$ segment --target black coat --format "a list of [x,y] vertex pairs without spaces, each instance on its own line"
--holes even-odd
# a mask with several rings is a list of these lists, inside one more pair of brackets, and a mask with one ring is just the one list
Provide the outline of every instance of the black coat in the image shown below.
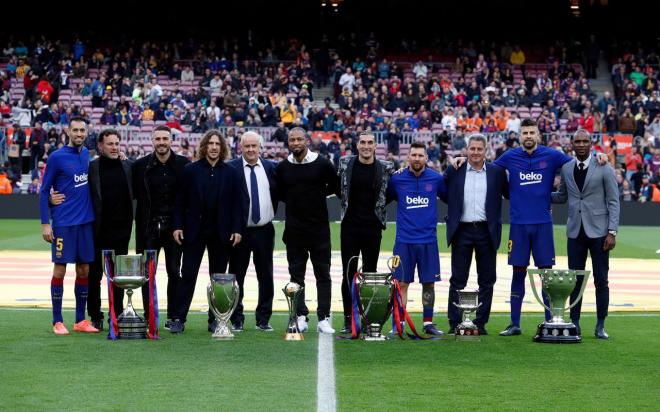
[[[206,202],[206,194],[203,189],[202,182],[207,178],[204,164],[205,158],[186,165],[183,172],[181,188],[178,192],[174,216],[174,230],[183,230],[184,241],[195,239],[201,234],[202,216]],[[235,233],[244,234],[245,222],[243,218],[242,202],[238,201],[243,196],[239,182],[239,175],[236,169],[223,162],[218,162],[219,171],[222,175],[217,199],[218,205],[218,234],[221,241],[229,243],[231,234]]]
[[[508,198],[509,194],[507,175],[503,169],[491,163],[486,164],[487,184],[487,188],[485,210],[492,246],[496,251],[500,246],[502,227],[502,196]],[[446,232],[448,245],[451,245],[454,236],[459,226],[463,210],[465,177],[466,179],[467,162],[457,170],[452,167],[448,168],[445,173],[445,182],[448,194],[447,199],[443,199],[448,205],[448,213],[445,219],[447,225]]]
[[[138,253],[143,250],[146,239],[147,227],[150,218],[151,202],[151,197],[146,179],[150,171],[158,161],[155,155],[152,153],[135,161],[132,166],[132,174],[133,196],[137,201],[135,217],[136,231],[136,250]],[[177,155],[172,152],[168,162],[173,162],[177,181],[176,186],[177,193],[180,186],[180,181],[182,177],[184,168],[190,161],[183,156]]]
[[[95,218],[94,225],[94,231],[95,237],[98,237],[101,228],[102,204],[103,204],[101,191],[100,170],[100,158],[96,158],[89,163],[89,184]],[[121,162],[124,173],[126,177],[126,181],[129,192],[129,199],[133,199],[132,180],[132,170],[131,161],[125,160]],[[132,225],[128,226],[128,232],[114,237],[126,237],[130,238],[130,233],[132,229]],[[133,204],[131,204],[130,209],[131,214],[130,219],[132,222],[133,218]]]

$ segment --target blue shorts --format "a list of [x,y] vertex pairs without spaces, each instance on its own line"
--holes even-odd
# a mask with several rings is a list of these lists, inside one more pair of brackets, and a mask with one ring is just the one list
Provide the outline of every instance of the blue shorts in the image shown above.
[[415,267],[417,267],[418,275],[420,283],[430,283],[440,281],[440,266],[438,248],[437,242],[420,244],[413,244],[396,242],[394,248],[393,254],[400,256],[400,264],[395,270],[394,277],[398,280],[407,283],[412,283],[414,280]]
[[530,252],[533,254],[535,267],[549,267],[555,265],[555,255],[552,223],[544,223],[540,224],[511,224],[508,245],[508,264],[514,266],[529,266],[530,260]]
[[63,264],[70,263],[89,263],[94,261],[93,224],[90,223],[80,225],[59,227],[53,227],[54,238],[52,244],[52,259],[53,263]]

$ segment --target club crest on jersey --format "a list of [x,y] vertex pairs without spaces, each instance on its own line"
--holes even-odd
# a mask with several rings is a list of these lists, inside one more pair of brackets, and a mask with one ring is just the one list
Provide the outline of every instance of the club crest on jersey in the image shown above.
[[546,168],[547,166],[547,162],[545,160],[541,160],[539,163],[539,168]]
[[406,209],[424,208],[429,206],[429,198],[420,196],[418,195],[419,196],[409,197],[411,196],[406,196],[406,205],[407,205]]
[[431,183],[427,183],[425,186],[425,191],[429,192],[433,191],[433,185]]
[[524,185],[537,184],[542,182],[542,178],[543,178],[542,174],[538,173],[532,172],[527,173],[519,172],[520,185],[522,186]]

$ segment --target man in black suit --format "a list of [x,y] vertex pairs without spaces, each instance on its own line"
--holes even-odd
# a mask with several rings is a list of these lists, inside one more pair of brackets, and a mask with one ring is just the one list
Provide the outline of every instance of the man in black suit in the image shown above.
[[241,136],[240,144],[242,156],[229,162],[229,165],[236,169],[239,175],[243,215],[242,220],[246,227],[241,241],[232,251],[228,272],[236,274],[240,290],[239,302],[231,318],[234,331],[242,331],[244,322],[243,308],[244,282],[251,255],[252,254],[259,287],[258,303],[255,313],[257,330],[269,332],[273,330],[269,323],[272,312],[272,305],[274,293],[273,273],[274,228],[272,223],[278,204],[275,179],[275,163],[260,157],[262,138],[258,133],[248,131]]
[[[182,249],[180,245],[175,242],[172,236],[173,228],[173,217],[176,195],[181,186],[180,182],[184,168],[189,162],[185,157],[175,154],[171,149],[172,136],[170,128],[161,124],[155,128],[152,136],[153,152],[135,161],[132,166],[133,190],[134,197],[137,201],[135,217],[136,231],[136,252],[140,254],[147,249],[157,250],[159,254],[161,247],[164,251],[166,270],[168,275],[167,294],[167,318],[164,328],[169,330],[175,310],[176,288],[180,275]],[[142,287],[143,306],[147,316],[149,311],[149,282]]]
[[449,167],[445,173],[447,187],[448,199],[444,199],[448,204],[448,214],[445,219],[447,224],[447,241],[451,248],[451,260],[452,272],[450,283],[448,306],[448,315],[451,335],[461,320],[461,313],[452,302],[458,303],[458,291],[466,287],[474,250],[476,257],[479,291],[479,301],[483,304],[477,311],[474,323],[478,326],[481,335],[487,334],[485,326],[489,319],[494,285],[496,278],[496,254],[500,244],[502,224],[501,211],[502,196],[508,197],[508,183],[505,171],[494,165],[485,163],[486,139],[482,134],[472,134],[468,140],[468,162],[457,169]]
[[[175,241],[183,247],[183,259],[180,278],[176,292],[175,312],[170,328],[170,333],[182,333],[186,319],[192,300],[199,269],[205,250],[208,250],[209,262],[209,274],[226,272],[232,248],[241,241],[244,225],[241,203],[235,201],[241,197],[238,171],[224,162],[228,155],[228,146],[225,139],[218,130],[208,130],[201,140],[198,149],[199,160],[187,165],[183,171],[181,190],[178,191],[174,215],[173,236]],[[209,309],[209,331],[215,330],[214,319]]]
[[[98,135],[97,146],[100,156],[89,164],[89,182],[94,212],[96,219],[94,225],[95,245],[95,261],[90,266],[88,304],[88,313],[94,327],[103,331],[103,314],[101,310],[101,281],[103,276],[102,259],[102,250],[109,249],[114,250],[116,254],[127,254],[132,229],[133,213],[132,174],[130,161],[120,159],[120,135],[115,129],[105,129]],[[123,290],[113,284],[114,310],[117,316],[123,312]]]

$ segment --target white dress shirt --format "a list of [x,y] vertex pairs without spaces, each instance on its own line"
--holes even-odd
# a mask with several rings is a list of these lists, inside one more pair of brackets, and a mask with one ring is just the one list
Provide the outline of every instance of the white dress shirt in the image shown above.
[[479,170],[474,169],[468,162],[467,167],[464,188],[463,211],[462,210],[461,222],[483,222],[487,220],[485,207],[486,201],[487,183],[486,164]]
[[588,167],[590,163],[592,155],[591,156],[591,152],[588,157],[584,161],[580,161],[580,160],[576,158],[576,166],[579,170],[580,167],[580,164],[583,164],[583,168],[585,171]]
[[295,158],[291,152],[287,158],[287,159],[290,163],[295,164],[303,164],[310,163],[316,160],[319,154],[308,149],[306,155],[301,162],[298,162]]
[[247,188],[250,199],[247,227],[255,227],[262,226],[272,221],[274,217],[274,212],[270,195],[270,185],[264,168],[260,158],[258,160],[256,166],[254,168],[257,180],[260,215],[260,219],[256,224],[252,220],[252,199],[251,176],[251,169],[245,158],[242,158],[243,162],[243,167]]

